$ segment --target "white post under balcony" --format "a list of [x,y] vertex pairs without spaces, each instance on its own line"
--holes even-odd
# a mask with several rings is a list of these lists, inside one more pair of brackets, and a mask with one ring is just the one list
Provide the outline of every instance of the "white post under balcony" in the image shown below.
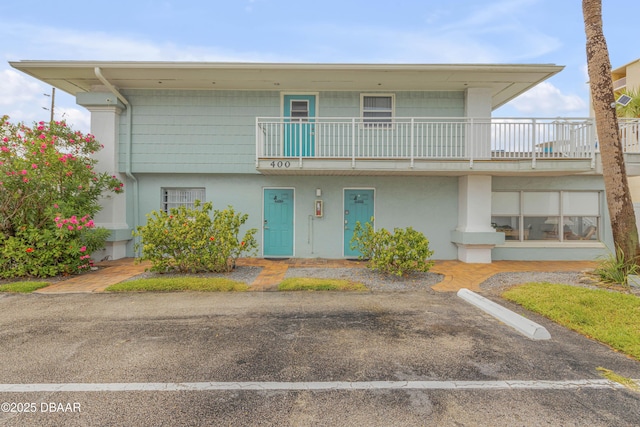
[[536,154],[538,137],[537,134],[537,122],[535,118],[532,121],[532,137],[531,146],[532,160],[531,158],[532,165],[532,169],[536,169]]

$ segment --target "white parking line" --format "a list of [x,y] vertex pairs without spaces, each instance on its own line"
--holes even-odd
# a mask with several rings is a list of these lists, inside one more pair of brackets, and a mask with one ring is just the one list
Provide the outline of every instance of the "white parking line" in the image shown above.
[[[145,391],[235,391],[242,390],[265,391],[273,390],[284,391],[296,391],[300,390],[315,391],[350,390],[404,390],[408,389],[429,390],[551,390],[592,389],[620,389],[626,386],[606,379],[585,379],[558,381],[541,380],[523,381],[519,380],[489,381],[382,381],[360,382],[198,382],[172,383],[72,383],[44,384],[0,384],[0,393],[62,392],[122,392]],[[634,379],[635,383],[640,387],[640,379]]]

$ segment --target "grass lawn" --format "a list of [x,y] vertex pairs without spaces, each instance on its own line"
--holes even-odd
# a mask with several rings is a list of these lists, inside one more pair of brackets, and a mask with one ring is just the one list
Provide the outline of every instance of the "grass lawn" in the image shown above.
[[146,292],[144,291],[157,292],[188,291],[211,292],[247,291],[249,286],[244,283],[224,278],[205,278],[183,277],[164,277],[160,278],[154,278],[138,279],[122,282],[108,287],[104,290],[111,292]]
[[334,291],[365,291],[369,289],[364,284],[347,280],[337,279],[307,278],[287,278],[277,286],[279,291]]
[[567,285],[544,283],[529,283],[524,285],[514,287],[504,292],[501,296],[548,318],[561,325],[606,344],[640,361],[640,298],[633,295],[597,289],[590,289]]
[[44,287],[49,286],[50,283],[46,282],[30,281],[20,281],[18,282],[13,282],[6,284],[0,285],[0,292],[23,293],[30,293],[36,290]]

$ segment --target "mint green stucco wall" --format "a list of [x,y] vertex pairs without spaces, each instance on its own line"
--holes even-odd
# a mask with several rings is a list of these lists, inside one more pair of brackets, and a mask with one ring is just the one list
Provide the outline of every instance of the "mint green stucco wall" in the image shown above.
[[[458,226],[458,177],[331,176],[265,176],[257,174],[138,174],[139,186],[139,224],[145,224],[145,214],[161,208],[161,189],[175,187],[202,187],[206,189],[206,199],[213,202],[216,210],[231,205],[237,210],[250,215],[247,227],[258,228],[258,241],[262,242],[263,188],[294,188],[295,257],[342,258],[343,230],[343,192],[345,188],[370,188],[375,190],[375,207],[376,227],[392,228],[411,226],[425,234],[429,239],[431,249],[435,250],[434,259],[457,259],[457,247],[451,241],[451,234]],[[520,242],[515,245],[498,245],[492,251],[492,260],[593,260],[607,253],[612,241],[608,215],[604,199],[601,205],[604,245],[588,244],[578,248],[574,242],[566,245],[554,242]],[[492,191],[509,190],[604,190],[601,177],[492,177]],[[315,199],[324,201],[324,216],[319,218],[312,217]],[[322,189],[322,197],[316,197],[317,188]]]
[[[456,246],[450,240],[450,234],[457,224],[457,177],[357,177],[267,176],[248,174],[175,174],[171,175],[139,174],[140,196],[140,225],[146,222],[145,214],[161,207],[161,187],[205,187],[207,200],[212,201],[216,210],[231,205],[238,211],[249,214],[248,227],[258,228],[258,240],[262,243],[262,225],[263,187],[279,187],[294,188],[295,218],[295,257],[315,257],[342,258],[343,242],[343,189],[348,188],[373,188],[375,192],[375,208],[376,226],[390,229],[411,226],[422,232],[429,238],[431,248],[436,250],[434,259],[456,259]],[[324,216],[320,218],[313,217],[315,199],[324,200]],[[322,189],[322,197],[316,197],[316,188]]]
[[[133,173],[232,173],[255,174],[255,117],[277,117],[281,115],[281,92],[274,91],[126,91],[125,95],[133,107],[133,112],[131,169]],[[397,117],[460,116],[464,115],[464,94],[460,92],[400,92],[395,95],[395,113]],[[360,117],[360,92],[320,92],[317,97],[318,101],[317,115],[325,117]],[[123,112],[120,122],[119,169],[124,173],[127,156],[127,114]]]

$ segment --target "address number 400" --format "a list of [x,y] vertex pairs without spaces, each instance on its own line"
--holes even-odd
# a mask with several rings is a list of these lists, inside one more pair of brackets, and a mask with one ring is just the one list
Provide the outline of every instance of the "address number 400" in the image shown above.
[[290,166],[290,161],[273,161],[269,164],[273,168],[289,168]]

